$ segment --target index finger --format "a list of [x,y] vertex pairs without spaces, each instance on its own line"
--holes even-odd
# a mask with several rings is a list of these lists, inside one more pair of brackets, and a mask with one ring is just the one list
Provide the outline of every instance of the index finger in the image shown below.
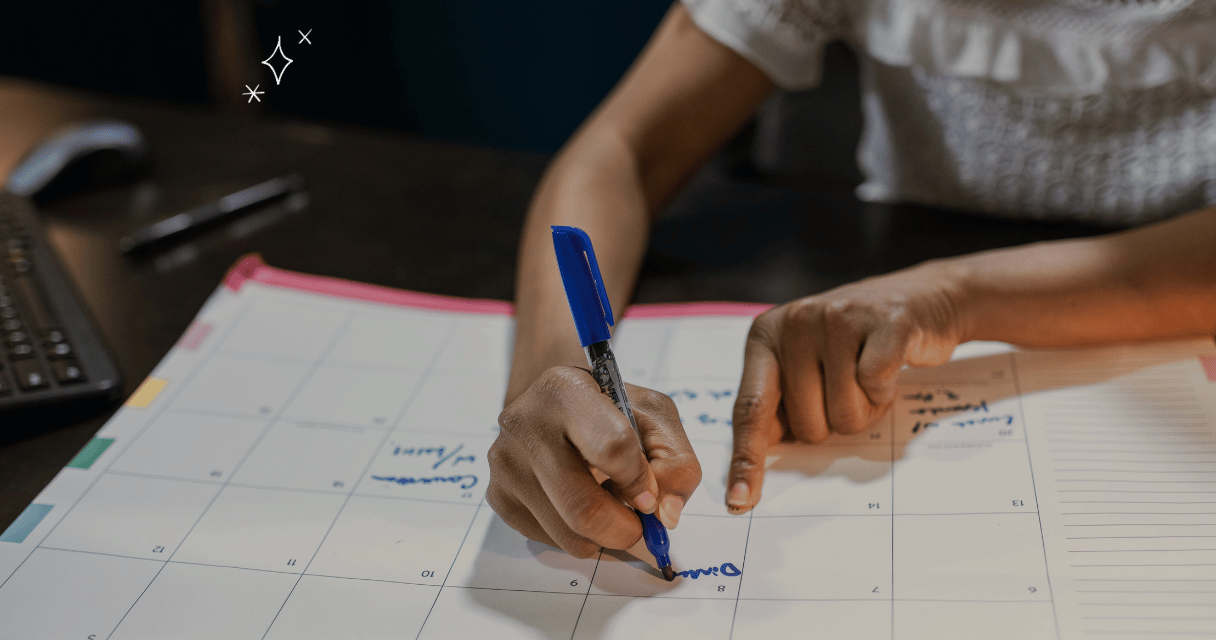
[[734,434],[732,455],[727,486],[726,504],[731,511],[742,512],[754,507],[760,497],[768,448],[780,438],[782,426],[778,414],[781,397],[781,375],[779,363],[776,356],[768,345],[758,338],[749,337],[745,347],[743,374],[734,406],[732,425]]

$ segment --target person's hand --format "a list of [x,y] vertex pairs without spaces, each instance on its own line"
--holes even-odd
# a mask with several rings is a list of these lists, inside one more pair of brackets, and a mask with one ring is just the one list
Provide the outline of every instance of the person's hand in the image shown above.
[[767,449],[782,439],[811,443],[822,442],[832,432],[847,434],[863,431],[874,425],[889,409],[895,394],[895,379],[903,365],[935,365],[947,361],[960,340],[958,289],[956,275],[947,263],[931,263],[909,270],[858,282],[771,309],[755,318],[746,343],[742,378],[733,413],[734,445],[728,480],[727,505],[734,513],[749,510],[760,500]]
[[[639,519],[622,501],[646,513],[656,513],[666,527],[675,528],[683,507],[701,480],[701,471],[672,400],[667,395],[632,385],[626,387],[646,451],[642,450],[628,420],[600,390],[588,371],[573,367],[551,367],[499,415],[500,433],[489,452],[490,481],[485,498],[506,523],[529,538],[560,548],[578,558],[592,557],[600,548],[629,549],[642,537]],[[608,478],[601,484],[592,471]]]

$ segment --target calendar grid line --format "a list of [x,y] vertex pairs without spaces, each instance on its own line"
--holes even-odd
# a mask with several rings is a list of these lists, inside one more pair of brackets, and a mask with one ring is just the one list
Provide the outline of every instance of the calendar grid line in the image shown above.
[[[301,573],[241,566],[205,563],[176,560],[165,561],[121,554],[50,547],[41,547],[46,550],[94,555],[149,562],[228,569],[307,577],[438,588],[435,584],[429,583],[312,573]],[[877,602],[872,598],[807,598],[741,597],[737,594],[734,598],[728,597],[599,593],[594,594],[588,596],[640,599],[659,599],[702,601],[777,602]],[[892,602],[1004,603],[1017,603],[1040,604],[1048,602],[1043,599],[1006,600],[1000,599],[897,598]],[[448,589],[513,592],[555,595],[578,595],[569,591],[510,588],[452,584],[443,586]],[[1142,593],[1139,591],[1108,591],[1112,593]],[[1143,591],[1143,593],[1175,593],[1166,591]],[[1185,591],[1176,593],[1208,593],[1204,592]],[[1092,591],[1096,593],[1107,591]]]
[[[157,572],[143,589],[138,597],[136,597],[123,615],[107,635],[107,640],[116,632],[123,622],[163,571],[182,544],[218,497],[224,488],[221,486],[212,497],[208,504],[196,519],[189,529],[179,542],[177,546]],[[171,400],[167,399],[159,413],[155,416],[149,419],[143,430],[129,443],[122,453],[125,454],[138,438],[143,435],[152,424],[163,414],[165,409],[172,404],[172,400],[176,400],[188,386],[189,380],[183,382],[180,386],[174,393]],[[224,341],[218,337],[212,348],[207,351],[206,355],[200,358],[195,364],[190,376],[191,380],[219,350],[219,346]],[[232,324],[224,333],[225,340],[232,333],[239,324],[235,317]],[[270,419],[262,430],[259,439],[264,436],[273,424],[273,419]],[[97,481],[104,475],[121,456],[116,456],[112,462],[98,476]],[[252,300],[244,304],[243,311],[247,311],[252,304]],[[247,452],[245,457],[247,458],[249,452]],[[64,519],[69,515],[65,514]],[[47,532],[49,537],[51,532]],[[63,522],[62,518],[59,522]],[[243,462],[245,458],[240,461]]]
[[[303,390],[305,385],[320,367],[322,359],[325,358],[325,354],[338,343],[338,337],[333,337],[319,357],[317,357],[314,364],[310,367],[309,374],[302,377],[288,397],[284,399],[280,407],[270,419],[266,421],[266,425],[249,446],[235,466],[233,466],[229,478],[236,477],[237,473],[253,453],[253,450],[258,448],[258,445],[266,436],[278,421],[278,417],[282,416],[283,412],[287,410],[287,406],[291,404],[292,400]],[[106,637],[107,640],[113,636],[123,624],[125,620],[140,602],[147,591],[156,581],[164,570],[164,568],[169,566],[169,563],[182,547],[190,537],[190,534],[194,532],[199,522],[202,522],[203,518],[207,517],[207,513],[224,492],[224,489],[229,485],[230,479],[225,479],[224,483],[215,493],[207,505],[198,516],[195,521],[181,538],[178,544],[165,560],[164,564],[143,589],[140,594],[126,611]],[[219,353],[220,345],[224,341],[216,341],[215,346],[208,354],[206,358],[199,359],[198,369],[202,369],[202,361],[212,359]],[[354,319],[354,311],[349,312],[345,321],[345,325],[349,325],[350,321]],[[230,332],[237,326],[237,322],[233,321]],[[187,384],[182,384],[181,388],[185,389]],[[225,337],[230,334],[225,332]],[[152,425],[150,420],[147,425]],[[118,461],[118,456],[113,459]],[[105,471],[110,471],[108,466]],[[167,402],[165,406],[171,404]]]
[[746,569],[747,552],[750,541],[751,527],[754,521],[752,517],[753,511],[749,511],[748,529],[745,538],[738,585],[735,600],[735,605],[732,614],[732,620],[728,640],[733,640],[733,634],[737,620],[738,608],[742,593],[742,586]]
[[584,594],[584,598],[579,610],[579,612],[571,631],[570,639],[572,640],[577,632],[579,623],[586,606],[595,577],[604,554],[602,546],[597,557],[595,568],[594,566],[591,577],[588,581],[587,588]]
[[[157,474],[109,470],[102,473],[113,475],[138,478],[207,485],[220,487],[225,486],[223,481],[218,480],[212,481],[194,478],[187,478]],[[245,483],[231,482],[225,485],[229,487],[252,489],[267,491],[279,491],[320,495],[344,495],[344,492],[335,490],[314,489]],[[472,506],[467,502],[410,496],[398,496],[378,494],[355,491],[351,496],[355,497],[384,500],[467,506]],[[707,516],[702,517],[728,517],[726,516]]]
[[472,528],[477,516],[485,502],[484,496],[479,502],[462,539],[461,543],[453,557],[452,563],[446,573],[443,581],[440,585],[430,609],[423,621],[415,640],[419,639],[434,610],[434,607],[446,586],[446,583],[465,543]]
[[[214,409],[205,409],[186,407],[167,407],[165,413],[176,415],[187,415],[203,417],[221,417],[264,420],[267,415],[249,412],[229,411]],[[282,422],[299,422],[341,428],[355,428],[370,431],[385,431],[392,429],[384,426],[361,424],[352,421],[346,423],[315,419],[293,418],[283,418]]]
[[[424,631],[436,604],[444,589],[457,560],[468,538],[469,533],[476,521],[481,509],[485,504],[485,498],[483,494],[476,507],[467,527],[461,542],[452,558],[452,562],[441,583],[429,610],[420,627],[415,639],[416,640],[421,637],[422,632]],[[441,347],[435,351],[431,365],[427,371],[435,371],[435,365],[443,352]],[[455,334],[459,326],[457,323],[453,323],[447,338],[444,342],[445,346]],[[420,391],[425,380],[426,376],[420,381],[418,389]],[[404,409],[398,420],[403,419],[405,414]],[[365,467],[364,476],[366,476],[367,469]],[[370,461],[368,467],[370,468]]]
[[[428,583],[313,573],[300,573],[232,565],[192,562],[177,560],[166,561],[112,553],[43,547],[48,550],[112,557],[133,560],[171,564],[231,569],[308,577],[438,588],[436,584]],[[790,598],[752,597],[744,598],[737,594],[734,598],[726,597],[598,593],[594,594],[588,596],[640,599],[702,600],[756,602],[876,602],[874,598]],[[1001,599],[896,598],[892,602],[947,602],[972,603],[1046,603],[1044,599],[1005,600]],[[562,595],[578,595],[569,591],[512,588],[451,584],[443,588]],[[1147,591],[1144,593],[1169,593],[1158,591]],[[1117,591],[1121,593],[1139,593],[1132,591]]]
[[1048,592],[1051,601],[1057,640],[1062,637],[1051,577],[1041,513],[1041,506],[1038,495],[1037,485],[1034,481],[1033,456],[1031,455],[1029,439],[1029,430],[1026,426],[1026,413],[1021,391],[1020,379],[1015,352],[1010,352],[1008,356],[1015,393],[1023,426],[1024,439],[1033,495],[1035,500],[1035,513],[1038,519],[1044,570],[1048,585]]
[[[59,519],[43,536],[39,543],[35,545],[26,556],[0,584],[1,590],[41,545],[70,514],[112,466],[133,445],[164,412],[171,403],[168,399],[157,412],[148,418],[137,434],[130,439],[105,467],[80,494]],[[173,398],[177,397],[201,368],[207,357],[202,357],[191,369],[180,386],[171,392]],[[247,311],[252,302],[246,300],[233,316],[232,324],[223,331],[225,338],[234,329],[240,319]],[[210,348],[208,354],[215,351],[222,340],[218,337]],[[117,411],[123,411],[122,406]]]
[[[317,543],[312,555],[280,606],[262,636],[263,640],[270,632],[282,611],[315,559],[358,487],[366,476],[372,464],[392,433],[392,428],[386,430],[358,476],[359,480],[353,483],[350,490],[346,494],[342,504],[335,513],[325,533]],[[409,397],[399,410],[393,421],[394,426],[401,421],[420,392],[426,380],[426,370],[417,382]],[[452,327],[445,338],[436,350],[428,367],[432,367],[454,334],[456,329]],[[334,339],[327,351],[331,350],[346,333],[357,314],[352,311],[345,324]],[[323,360],[318,359],[318,368]],[[475,520],[477,511],[472,515]]]
[[890,513],[886,515],[890,516],[890,537],[891,541],[890,558],[890,602],[889,611],[891,640],[894,640],[896,627],[895,618],[895,551],[894,547],[895,535],[895,464],[896,458],[895,445],[895,419],[893,409],[888,412],[889,430],[890,435],[889,444],[891,464],[889,473],[891,478],[890,487]]

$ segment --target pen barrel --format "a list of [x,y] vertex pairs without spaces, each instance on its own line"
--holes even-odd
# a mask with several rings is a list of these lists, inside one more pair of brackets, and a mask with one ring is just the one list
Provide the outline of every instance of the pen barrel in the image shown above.
[[591,373],[602,392],[610,398],[618,409],[626,416],[635,432],[640,434],[615,357],[609,346],[608,340],[588,344],[584,349],[591,369]]

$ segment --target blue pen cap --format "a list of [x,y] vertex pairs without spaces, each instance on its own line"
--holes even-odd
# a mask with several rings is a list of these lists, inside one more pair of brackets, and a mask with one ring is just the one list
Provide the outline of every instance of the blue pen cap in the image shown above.
[[615,323],[589,236],[579,228],[567,226],[551,226],[558,265],[581,345],[585,346],[610,339],[609,327]]
[[645,514],[637,511],[643,528],[643,539],[647,548],[654,557],[660,569],[665,566],[669,566],[672,564],[669,556],[670,546],[668,531],[655,514]]

